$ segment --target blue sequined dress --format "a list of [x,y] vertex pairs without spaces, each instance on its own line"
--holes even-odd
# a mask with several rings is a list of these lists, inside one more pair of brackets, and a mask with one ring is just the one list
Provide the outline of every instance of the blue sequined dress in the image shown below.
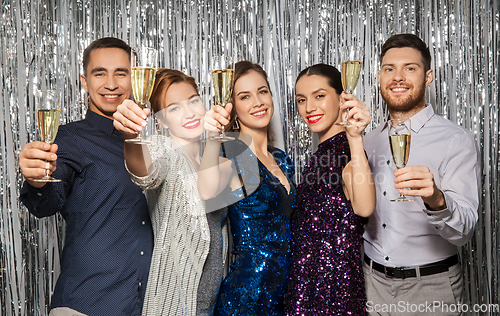
[[362,244],[363,225],[366,220],[354,213],[350,202],[346,199],[342,184],[342,171],[350,160],[350,148],[344,131],[319,144],[317,151],[309,158],[303,170],[301,183],[297,189],[297,205],[291,217],[291,230],[292,234],[291,251],[290,282],[286,293],[285,309],[287,315],[326,315],[331,316],[366,315],[365,309],[366,301],[360,251]]
[[[291,160],[282,150],[270,148],[270,152],[290,183],[290,194],[280,182],[262,163],[258,161],[258,174],[250,174],[245,161],[236,162],[242,176],[257,183],[256,190],[247,195],[244,187],[231,192],[231,195],[239,195],[242,199],[228,207],[228,213],[233,241],[232,253],[234,260],[226,277],[221,286],[214,315],[284,315],[283,299],[288,281],[290,228],[289,219],[295,199],[295,187],[293,183],[293,176],[294,168]],[[226,152],[228,159],[232,159],[233,154]]]

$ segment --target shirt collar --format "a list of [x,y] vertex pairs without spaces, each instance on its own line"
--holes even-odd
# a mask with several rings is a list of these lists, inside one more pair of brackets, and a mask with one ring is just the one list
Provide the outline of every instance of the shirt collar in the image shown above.
[[[433,108],[431,104],[427,103],[426,105],[425,103],[425,108],[410,118],[411,124],[411,129],[416,133],[418,133],[423,127],[434,115],[435,114]],[[387,126],[387,121],[386,121],[383,127],[380,131],[380,132],[384,131]]]
[[94,112],[89,108],[86,113],[85,121],[86,121],[91,125],[95,127],[103,132],[108,135],[112,135],[115,129],[113,125],[113,120],[98,114]]

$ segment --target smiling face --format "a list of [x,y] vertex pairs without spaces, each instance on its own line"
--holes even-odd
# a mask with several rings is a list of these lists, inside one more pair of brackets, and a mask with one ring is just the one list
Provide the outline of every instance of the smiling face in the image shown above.
[[384,99],[391,114],[400,113],[405,116],[410,117],[425,108],[425,88],[429,86],[433,79],[433,70],[424,71],[424,65],[421,53],[416,48],[404,47],[402,48],[392,48],[387,51],[381,62],[381,68],[379,72],[379,86],[382,98]]
[[197,141],[204,131],[203,120],[206,111],[203,103],[200,98],[198,93],[192,85],[186,82],[177,82],[170,85],[165,94],[163,102],[162,110],[156,114],[161,123],[168,129],[171,137],[183,143],[183,141]]
[[321,142],[331,137],[343,129],[334,124],[339,118],[340,97],[334,88],[329,85],[327,78],[317,75],[307,75],[302,77],[297,81],[295,89],[296,93],[296,98],[299,114],[313,132],[318,133],[319,141]]
[[267,129],[274,111],[274,107],[270,91],[266,81],[263,75],[253,70],[251,70],[243,75],[235,82],[233,91],[236,115],[237,115],[242,133],[247,129],[257,130]]
[[90,57],[85,74],[80,76],[82,86],[89,95],[90,105],[90,110],[96,113],[111,119],[113,114],[116,110],[117,106],[125,100],[130,98],[131,94],[130,60],[127,52],[120,48],[101,48],[93,50],[90,54]]

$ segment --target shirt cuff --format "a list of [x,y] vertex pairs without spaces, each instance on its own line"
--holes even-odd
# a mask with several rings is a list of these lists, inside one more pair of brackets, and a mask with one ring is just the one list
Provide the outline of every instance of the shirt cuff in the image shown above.
[[425,202],[424,204],[425,208],[423,210],[430,218],[431,223],[432,222],[443,221],[452,216],[452,212],[449,208],[450,204],[451,206],[453,202],[443,191],[444,200],[445,198],[446,207],[445,209],[436,211],[431,210],[429,206]]
[[32,186],[27,182],[26,181],[23,187],[22,192],[23,193],[27,193],[30,200],[31,200],[36,203],[38,203],[44,199],[51,191],[52,187],[52,183],[46,183],[43,187],[39,188],[34,187]]
[[36,209],[38,205],[44,201],[49,195],[52,189],[52,183],[46,183],[43,187],[39,188],[34,187],[30,185],[27,181],[25,181],[22,188],[20,193],[21,201],[29,208],[30,205],[32,209]]

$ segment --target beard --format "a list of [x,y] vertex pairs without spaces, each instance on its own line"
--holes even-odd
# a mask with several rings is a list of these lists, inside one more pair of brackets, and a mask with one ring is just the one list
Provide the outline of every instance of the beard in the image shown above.
[[425,85],[423,85],[418,87],[413,91],[411,93],[411,89],[415,87],[409,86],[410,90],[410,94],[405,96],[400,97],[392,95],[388,86],[386,89],[379,88],[382,97],[384,101],[387,105],[388,110],[391,112],[409,112],[425,103]]

